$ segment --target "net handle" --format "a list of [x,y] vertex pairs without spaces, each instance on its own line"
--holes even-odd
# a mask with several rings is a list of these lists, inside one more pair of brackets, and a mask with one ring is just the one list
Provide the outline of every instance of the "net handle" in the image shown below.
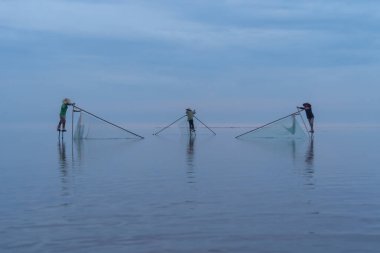
[[77,108],[82,111],[92,116],[109,124],[116,127],[129,133],[133,135],[142,139],[143,139],[145,138],[141,136],[126,129],[113,123],[106,120],[98,116],[83,109],[75,105],[73,105],[73,108]]
[[182,116],[167,126],[163,128],[159,131],[153,134],[153,135],[157,135],[161,132],[168,128],[172,125],[174,124],[183,118],[187,116],[185,115],[183,116]]
[[199,119],[194,115],[195,120],[196,119],[202,124],[215,135],[217,134],[212,130],[205,124]]
[[274,123],[286,118],[291,116],[294,115],[299,114],[300,111],[299,111],[292,113],[286,116],[285,116],[273,121],[261,126],[249,131],[239,135],[234,138],[238,138],[244,135],[260,129],[265,127],[266,126],[267,126]]

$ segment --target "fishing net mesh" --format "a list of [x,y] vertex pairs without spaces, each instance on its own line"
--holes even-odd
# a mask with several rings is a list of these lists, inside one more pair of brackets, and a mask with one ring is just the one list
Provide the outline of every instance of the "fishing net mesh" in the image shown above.
[[132,139],[140,138],[139,137],[115,125],[106,122],[94,116],[83,111],[75,112],[75,116],[77,117],[76,124],[74,128],[74,139]]
[[294,114],[285,118],[272,123],[267,125],[263,127],[258,128],[241,135],[237,137],[240,139],[244,139],[265,138],[292,138],[296,139],[301,138],[306,138],[306,133],[304,129],[300,123],[302,120],[299,114]]
[[[190,131],[189,123],[187,119],[187,117],[183,117],[175,123],[164,129],[162,127],[156,129],[156,133],[159,132],[159,135],[180,135],[184,136],[197,135],[208,135],[213,133],[202,124],[194,117],[193,121],[195,130],[195,133]],[[160,132],[158,131],[163,130]]]

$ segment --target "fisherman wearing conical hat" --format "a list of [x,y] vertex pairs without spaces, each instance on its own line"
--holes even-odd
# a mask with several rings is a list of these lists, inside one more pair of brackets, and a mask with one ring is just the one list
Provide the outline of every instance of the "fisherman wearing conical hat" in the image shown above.
[[195,132],[194,124],[193,119],[195,112],[196,114],[195,110],[192,110],[189,108],[186,109],[186,114],[189,124],[190,131]]
[[66,121],[66,113],[69,105],[75,105],[69,100],[71,99],[65,98],[62,103],[61,110],[60,108],[60,113],[59,115],[60,119],[59,123],[57,127],[57,131],[61,131],[64,132],[66,131],[65,127]]

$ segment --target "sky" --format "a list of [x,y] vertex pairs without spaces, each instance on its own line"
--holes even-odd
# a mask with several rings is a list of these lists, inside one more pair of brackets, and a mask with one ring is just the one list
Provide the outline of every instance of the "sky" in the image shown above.
[[166,124],[183,115],[186,108],[195,108],[200,119],[212,125],[243,125],[270,121],[291,113],[304,102],[310,102],[313,106],[316,124],[380,124],[380,74],[380,2],[373,0],[260,0],[44,0],[0,0],[0,85],[2,98],[0,102],[1,125],[57,124],[61,102],[66,96],[82,108],[116,123],[131,124]]

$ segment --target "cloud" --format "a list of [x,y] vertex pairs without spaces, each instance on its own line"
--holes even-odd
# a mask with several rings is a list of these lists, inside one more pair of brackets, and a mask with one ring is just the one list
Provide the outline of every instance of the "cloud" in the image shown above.
[[378,90],[379,38],[377,25],[379,21],[377,1],[333,1],[247,0],[185,0],[178,2],[171,0],[150,1],[138,0],[1,0],[0,5],[0,48],[2,55],[0,62],[1,81],[0,86],[11,92],[7,104],[15,104],[23,101],[23,107],[30,105],[29,95],[34,93],[46,98],[38,110],[47,110],[45,104],[54,103],[61,100],[61,94],[90,105],[104,98],[105,110],[118,110],[119,103],[124,103],[137,112],[154,110],[161,111],[160,117],[172,108],[172,113],[185,106],[194,105],[202,111],[209,111],[218,119],[228,114],[230,118],[241,119],[250,111],[282,114],[279,110],[283,109],[285,113],[304,100],[313,102],[318,110],[326,115],[331,112],[344,120],[342,109],[350,112],[368,107],[379,108],[376,96]]
[[311,58],[317,59],[319,53],[340,57],[358,49],[356,60],[348,60],[348,62],[360,62],[371,61],[371,55],[379,46],[379,35],[374,35],[377,28],[373,26],[379,22],[379,16],[375,11],[379,5],[374,1],[345,1],[331,1],[327,4],[323,1],[285,1],[281,0],[259,1],[235,0],[185,1],[182,5],[169,0],[155,1],[94,1],[42,0],[8,0],[0,2],[0,26],[2,39],[24,39],[16,35],[13,29],[23,31],[50,33],[81,38],[107,38],[113,40],[123,40],[141,42],[157,42],[180,46],[196,50],[226,51],[224,50],[239,51],[269,52],[269,55],[278,54],[277,58],[290,58],[287,54],[296,55],[312,54]]
[[[185,10],[173,10],[169,4],[162,6],[155,5],[144,2],[134,1],[126,3],[118,1],[108,3],[99,1],[95,3],[83,1],[60,1],[42,0],[26,1],[14,0],[0,2],[0,17],[1,26],[15,29],[57,33],[83,37],[91,36],[95,37],[137,40],[154,40],[185,44],[192,47],[204,47],[217,49],[227,47],[242,46],[250,48],[258,48],[289,43],[305,38],[310,38],[311,32],[306,28],[292,29],[285,29],[281,27],[268,27],[253,23],[248,20],[248,26],[234,23],[233,19],[239,15],[235,11],[248,17],[250,13],[240,8],[234,11],[227,9],[231,5],[228,1],[219,7],[223,14],[232,13],[233,18],[229,18],[225,23],[212,22],[214,13],[208,18],[191,17],[191,9],[188,14]],[[294,10],[273,9],[264,8],[264,10],[252,10],[253,19],[274,19],[294,18]],[[217,4],[212,1],[208,5]]]

